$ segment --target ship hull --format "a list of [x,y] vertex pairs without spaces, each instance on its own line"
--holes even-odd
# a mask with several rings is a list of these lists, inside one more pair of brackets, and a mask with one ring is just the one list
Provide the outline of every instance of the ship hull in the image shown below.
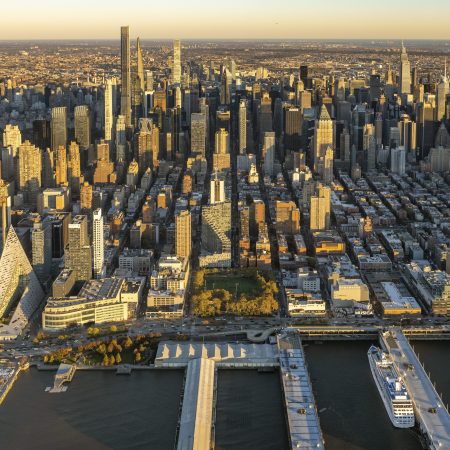
[[397,428],[410,428],[414,426],[415,422],[413,418],[408,422],[401,421],[395,417],[390,403],[387,397],[387,395],[381,383],[377,370],[376,363],[372,355],[369,353],[368,355],[369,363],[373,378],[378,390],[380,396],[393,426]]

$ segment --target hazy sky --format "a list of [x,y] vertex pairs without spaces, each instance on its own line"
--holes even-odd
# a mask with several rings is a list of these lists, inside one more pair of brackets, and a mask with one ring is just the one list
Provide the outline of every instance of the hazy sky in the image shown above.
[[72,2],[57,0],[23,0],[17,3],[11,0],[3,2],[1,9],[0,39],[118,38],[120,25],[131,25],[131,37],[154,38],[369,38],[405,38],[450,39],[450,0],[232,0],[171,0],[165,1],[137,0],[79,0]]

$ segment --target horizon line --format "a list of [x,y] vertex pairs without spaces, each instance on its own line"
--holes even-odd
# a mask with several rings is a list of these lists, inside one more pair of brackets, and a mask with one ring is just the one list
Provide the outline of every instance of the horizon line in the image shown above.
[[[450,42],[450,37],[446,38],[416,38],[412,37],[408,38],[392,37],[377,37],[379,38],[361,37],[298,37],[294,38],[290,37],[256,38],[236,37],[195,37],[185,38],[181,37],[177,38],[169,37],[143,37],[138,35],[135,37],[130,37],[130,39],[135,39],[139,37],[140,39],[158,41],[164,40],[171,41],[175,39],[179,39],[182,41],[262,41],[262,42],[283,40],[290,41],[306,40],[321,41],[334,40],[338,41],[342,40],[347,41],[357,40],[362,41],[434,41]],[[113,37],[109,37],[69,38],[15,38],[17,39],[0,38],[0,42],[8,42],[47,41],[100,41],[115,40],[120,41],[120,37],[115,36]]]

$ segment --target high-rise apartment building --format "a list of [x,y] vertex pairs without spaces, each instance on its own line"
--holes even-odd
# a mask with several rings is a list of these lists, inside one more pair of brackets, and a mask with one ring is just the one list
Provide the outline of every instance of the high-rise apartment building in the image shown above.
[[93,270],[95,278],[101,278],[105,274],[104,265],[104,232],[103,228],[104,224],[102,212],[101,208],[97,208],[93,213]]
[[15,165],[14,161],[17,156],[18,149],[22,142],[22,138],[21,133],[17,125],[6,124],[6,126],[3,132],[3,146],[1,152],[1,166],[2,170],[1,177],[2,178],[9,181],[15,179]]
[[93,187],[86,180],[81,187],[80,190],[80,207],[83,212],[86,212],[92,209]]
[[19,181],[18,185],[19,189],[24,192],[25,202],[35,206],[37,206],[37,195],[41,186],[42,180],[41,150],[33,145],[28,141],[26,141],[20,145],[18,152],[19,158]]
[[65,146],[59,146],[56,150],[56,158],[55,169],[56,183],[58,186],[67,183],[67,154]]
[[42,221],[35,222],[31,231],[32,251],[32,265],[35,273],[42,285],[47,285],[51,277],[52,257],[52,230],[51,221],[46,218]]
[[92,253],[88,233],[88,221],[86,215],[77,215],[69,225],[68,230],[68,246],[65,253],[65,269],[71,269],[75,272],[77,281],[85,281],[92,278]]
[[181,82],[181,43],[179,39],[173,41],[173,68],[172,75],[173,83],[176,84],[180,84]]
[[177,257],[189,258],[191,253],[192,245],[192,220],[191,213],[187,210],[183,210],[175,216],[175,252]]
[[112,82],[109,78],[106,82],[104,94],[104,139],[109,142],[113,141],[112,140],[113,124],[113,99],[112,86]]
[[241,100],[239,106],[239,120],[238,124],[239,128],[239,144],[238,146],[239,154],[245,154],[247,147],[247,109],[245,100]]
[[68,153],[67,176],[68,181],[72,191],[75,194],[79,194],[80,190],[81,176],[80,151],[79,147],[77,143],[72,141],[69,146]]
[[120,112],[125,118],[125,123],[127,128],[131,128],[131,89],[130,56],[129,26],[121,26],[121,84],[122,82],[121,91],[121,107]]
[[207,132],[207,120],[205,114],[201,113],[191,113],[191,154],[199,154],[205,156],[206,152]]
[[220,128],[215,134],[215,153],[218,154],[229,154],[230,152],[230,137],[228,132],[224,128]]

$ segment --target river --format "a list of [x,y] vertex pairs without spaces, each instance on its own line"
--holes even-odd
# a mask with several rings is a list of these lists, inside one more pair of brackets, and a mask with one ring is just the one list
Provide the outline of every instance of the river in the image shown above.
[[[183,370],[134,371],[130,376],[118,376],[109,371],[77,371],[66,392],[59,394],[46,393],[45,388],[53,384],[54,372],[42,372],[32,369],[22,373],[0,409],[0,448],[9,450],[110,449],[132,449],[173,450],[183,379]],[[371,343],[366,341],[338,341],[320,344],[306,343],[305,352],[327,450],[421,450],[419,439],[413,430],[396,429],[392,426],[371,375],[367,358],[367,351]],[[254,370],[219,370],[216,413],[216,450],[286,450],[288,444],[279,373],[259,373]],[[446,402],[450,400],[450,342],[412,342]]]

